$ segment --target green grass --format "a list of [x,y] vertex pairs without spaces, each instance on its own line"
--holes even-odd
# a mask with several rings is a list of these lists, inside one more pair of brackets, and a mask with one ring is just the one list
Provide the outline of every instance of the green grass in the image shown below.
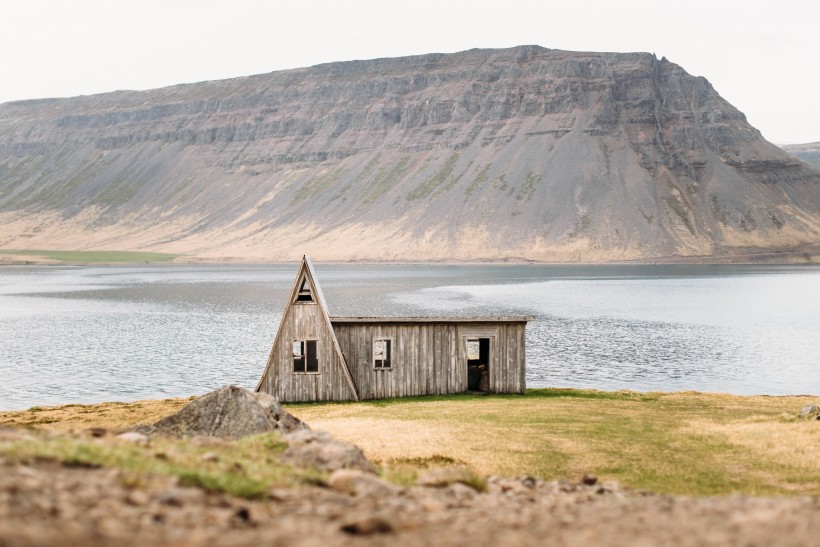
[[96,468],[101,467],[121,469],[129,473],[128,482],[137,486],[149,475],[178,476],[181,485],[201,487],[207,490],[218,491],[249,499],[265,498],[271,486],[294,486],[324,483],[324,474],[310,470],[302,470],[278,463],[278,456],[286,446],[275,432],[246,438],[232,443],[217,443],[205,445],[183,440],[154,438],[145,446],[109,438],[91,439],[66,435],[40,435],[36,438],[9,442],[0,442],[0,453],[11,462],[29,463],[39,461],[54,461],[68,467]]
[[527,395],[453,395],[338,404],[289,405],[293,413],[317,428],[360,445],[368,456],[386,466],[428,458],[450,458],[482,473],[510,476],[535,475],[548,479],[579,479],[587,473],[637,488],[664,493],[699,495],[742,493],[754,495],[820,494],[820,465],[814,452],[820,444],[820,422],[796,419],[797,414],[807,397],[741,397],[692,393],[661,393],[605,392],[589,390],[528,390]]
[[48,260],[69,263],[120,263],[169,262],[182,255],[175,254],[144,252],[112,251],[74,251],[52,250],[32,250],[0,249],[0,254],[18,256],[26,256],[43,258]]

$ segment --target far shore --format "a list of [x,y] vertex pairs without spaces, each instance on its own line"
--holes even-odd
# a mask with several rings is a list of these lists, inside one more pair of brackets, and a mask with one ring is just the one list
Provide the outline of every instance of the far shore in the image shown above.
[[[384,260],[366,257],[343,260],[334,259],[322,260],[318,254],[314,261],[326,264],[396,265],[539,265],[564,266],[638,265],[820,265],[820,244],[802,248],[773,251],[753,251],[711,256],[663,256],[629,260],[595,261],[553,261],[533,259],[519,256],[496,257],[411,259],[398,259]],[[220,264],[259,265],[293,264],[302,258],[264,260],[257,255],[247,256],[213,256],[140,251],[100,250],[56,250],[0,249],[0,266],[48,266],[52,265],[69,266],[143,264],[192,264],[215,265]]]

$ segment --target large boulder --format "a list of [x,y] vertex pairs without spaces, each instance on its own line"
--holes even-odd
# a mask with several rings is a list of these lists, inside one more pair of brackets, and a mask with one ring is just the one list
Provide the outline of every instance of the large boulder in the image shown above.
[[138,428],[139,432],[176,437],[192,437],[201,436],[228,439],[236,439],[265,432],[278,431],[284,434],[309,428],[307,425],[284,410],[275,398],[265,393],[254,393],[244,388],[233,386],[225,386],[196,399],[176,413],[159,420],[155,424]]

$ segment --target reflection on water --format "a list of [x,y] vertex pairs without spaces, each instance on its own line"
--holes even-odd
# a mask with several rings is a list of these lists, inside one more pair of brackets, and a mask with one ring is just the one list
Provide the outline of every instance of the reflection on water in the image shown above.
[[[380,266],[320,265],[316,268],[333,315],[533,315],[536,319],[527,328],[527,382],[530,387],[557,386],[607,389],[720,391],[742,394],[820,394],[820,268],[810,267],[628,266]],[[0,270],[0,410],[37,405],[178,396],[202,393],[229,382],[253,388],[261,372],[297,268],[293,265],[253,266],[160,265],[132,267],[7,267]]]

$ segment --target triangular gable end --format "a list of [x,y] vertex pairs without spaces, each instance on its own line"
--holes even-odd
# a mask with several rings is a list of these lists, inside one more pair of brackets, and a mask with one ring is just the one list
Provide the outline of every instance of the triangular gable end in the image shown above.
[[[290,307],[295,305],[314,304],[319,306],[320,316],[328,329],[333,349],[343,369],[343,373],[350,388],[354,400],[359,400],[359,395],[345,358],[342,353],[328,313],[327,305],[320,287],[317,282],[314,268],[309,257],[304,255],[288,302],[282,316],[283,320],[288,314]],[[281,325],[277,331],[267,365],[256,387],[255,392],[260,390],[270,370],[274,356],[273,351],[279,345],[282,330]]]

